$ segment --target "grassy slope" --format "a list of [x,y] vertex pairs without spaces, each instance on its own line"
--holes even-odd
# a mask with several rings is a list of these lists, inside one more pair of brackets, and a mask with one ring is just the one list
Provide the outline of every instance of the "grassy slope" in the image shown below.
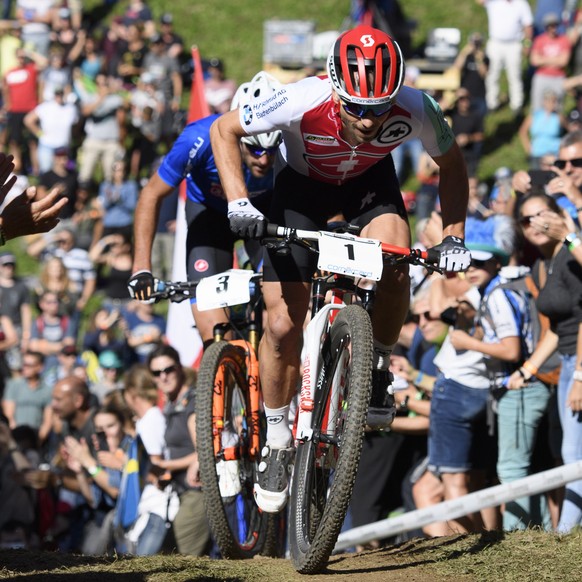
[[[349,12],[351,0],[276,0],[255,0],[251,3],[238,0],[211,0],[206,2],[147,0],[156,18],[166,10],[170,10],[175,16],[175,30],[184,37],[186,45],[197,44],[204,58],[218,56],[224,59],[228,74],[239,82],[249,79],[262,65],[263,43],[263,21],[271,19],[309,19],[315,21],[317,32],[338,29]],[[460,2],[453,0],[400,0],[407,19],[417,24],[412,40],[415,47],[421,46],[431,28],[442,26],[458,27],[462,31],[464,40],[472,30],[487,32],[486,12],[473,0]],[[483,161],[480,174],[483,179],[490,178],[495,169],[501,165],[521,167],[526,161],[516,136],[516,126],[508,112],[503,111],[490,116],[487,123],[488,141],[487,154]],[[85,0],[84,5],[89,9],[103,5],[100,0]],[[114,9],[115,14],[123,11],[126,2],[118,2]],[[498,127],[502,122],[505,129],[498,136]]]

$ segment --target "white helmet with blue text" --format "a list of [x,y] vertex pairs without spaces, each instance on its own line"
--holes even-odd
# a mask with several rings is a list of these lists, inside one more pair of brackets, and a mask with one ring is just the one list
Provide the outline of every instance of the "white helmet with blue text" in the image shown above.
[[[255,75],[251,81],[241,84],[237,90],[231,102],[231,110],[238,108],[251,103],[252,101],[265,99],[270,95],[277,92],[282,86],[279,81],[264,71],[261,71]],[[262,133],[257,135],[247,136],[240,139],[243,143],[265,149],[279,146],[282,140],[282,133],[279,129],[274,131]]]

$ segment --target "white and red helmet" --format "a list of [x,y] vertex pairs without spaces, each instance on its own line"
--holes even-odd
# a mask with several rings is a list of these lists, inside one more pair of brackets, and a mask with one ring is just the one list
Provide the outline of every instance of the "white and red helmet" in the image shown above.
[[328,56],[327,65],[328,75],[335,90],[342,99],[349,102],[365,105],[379,105],[389,103],[393,101],[403,84],[405,73],[405,66],[400,47],[388,34],[369,26],[362,25],[343,33],[337,38]]

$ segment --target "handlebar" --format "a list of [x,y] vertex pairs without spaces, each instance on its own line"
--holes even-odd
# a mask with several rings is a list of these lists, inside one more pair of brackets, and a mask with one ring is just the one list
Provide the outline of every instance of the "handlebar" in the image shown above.
[[[270,248],[283,251],[288,250],[291,243],[298,244],[313,249],[310,245],[306,245],[306,241],[317,241],[320,237],[320,231],[312,231],[280,226],[276,224],[270,223],[267,226],[267,235],[282,240],[276,241],[270,241],[267,239],[263,239],[263,244]],[[421,264],[429,270],[434,271],[443,272],[438,266],[440,259],[440,253],[433,249],[424,250],[413,248],[402,247],[381,242],[381,249],[384,256],[391,257],[398,261],[408,262],[412,264]]]
[[[156,303],[162,300],[168,300],[175,303],[178,303],[188,299],[192,299],[196,297],[196,290],[200,281],[186,281],[182,282],[176,281],[163,281],[158,279],[154,279],[154,291],[150,296]],[[252,298],[256,288],[256,283],[260,281],[262,277],[262,273],[255,273],[250,280],[250,293]]]

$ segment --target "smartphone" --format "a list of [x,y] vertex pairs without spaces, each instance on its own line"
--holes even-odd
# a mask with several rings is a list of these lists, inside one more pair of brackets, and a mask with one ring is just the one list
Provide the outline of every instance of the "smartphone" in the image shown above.
[[549,181],[556,177],[558,175],[554,172],[549,170],[531,170],[527,173],[529,173],[531,180],[532,186],[544,186],[549,183]]
[[100,452],[101,451],[108,451],[109,449],[105,432],[98,432],[96,433]]

